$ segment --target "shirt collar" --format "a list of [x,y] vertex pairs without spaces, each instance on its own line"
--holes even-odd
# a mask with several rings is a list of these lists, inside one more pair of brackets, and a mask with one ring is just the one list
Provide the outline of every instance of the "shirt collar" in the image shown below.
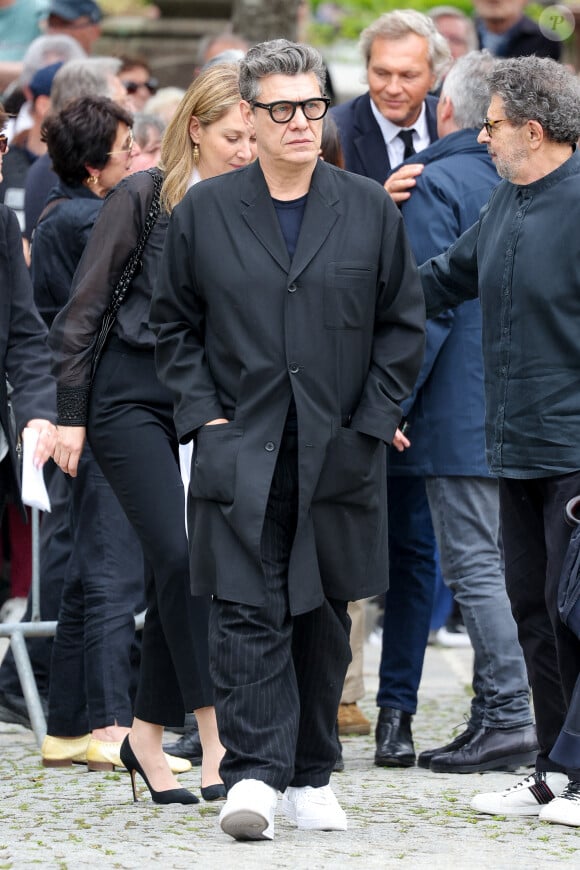
[[426,110],[425,102],[423,102],[420,114],[418,118],[409,128],[398,126],[383,116],[371,98],[370,100],[371,110],[381,130],[385,143],[387,147],[397,138],[402,129],[414,129],[420,139],[429,141],[429,133],[427,125]]

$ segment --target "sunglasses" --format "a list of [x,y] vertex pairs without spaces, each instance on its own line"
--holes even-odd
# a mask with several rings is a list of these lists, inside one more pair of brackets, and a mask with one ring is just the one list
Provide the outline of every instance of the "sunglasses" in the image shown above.
[[151,78],[143,83],[139,83],[129,80],[123,80],[123,83],[129,95],[135,94],[142,86],[148,89],[151,95],[153,95],[157,92],[159,85],[157,78]]
[[4,134],[0,134],[0,154],[5,154],[8,148],[8,137]]

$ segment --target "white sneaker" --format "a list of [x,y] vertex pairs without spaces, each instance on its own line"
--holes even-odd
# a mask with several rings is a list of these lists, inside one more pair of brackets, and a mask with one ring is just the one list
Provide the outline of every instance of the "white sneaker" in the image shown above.
[[435,640],[438,645],[449,648],[464,647],[468,647],[472,645],[468,634],[463,628],[455,628],[451,629],[444,626],[435,633]]
[[219,822],[223,831],[237,840],[272,840],[274,836],[274,817],[277,804],[277,791],[262,781],[254,779],[245,779],[238,782],[228,790],[227,800],[220,813]]
[[316,788],[310,786],[300,787],[288,787],[283,795],[282,806],[282,811],[287,818],[302,829],[330,831],[339,830],[347,830],[347,822],[346,815],[340,806],[330,786],[329,785]]
[[553,799],[549,804],[540,809],[539,820],[576,827],[580,827],[580,782],[576,781],[569,781],[561,794]]
[[557,772],[535,772],[502,792],[497,792],[478,794],[472,799],[471,807],[478,812],[494,815],[538,816],[543,806],[553,801],[555,797],[561,793],[568,783],[568,778],[566,774]]

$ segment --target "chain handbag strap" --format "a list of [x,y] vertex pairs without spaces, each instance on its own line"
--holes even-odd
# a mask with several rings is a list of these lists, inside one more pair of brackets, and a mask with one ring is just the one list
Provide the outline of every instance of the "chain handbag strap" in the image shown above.
[[147,170],[152,177],[153,185],[153,196],[141,234],[130,256],[114,289],[108,306],[104,314],[94,347],[91,368],[91,383],[105,345],[117,317],[118,312],[125,298],[130,285],[141,263],[143,252],[148,239],[159,215],[160,209],[160,194],[163,181],[163,176],[154,170]]

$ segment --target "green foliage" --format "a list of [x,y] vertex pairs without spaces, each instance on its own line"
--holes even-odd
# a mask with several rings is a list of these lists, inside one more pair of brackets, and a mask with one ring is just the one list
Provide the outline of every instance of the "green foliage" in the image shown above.
[[[441,4],[436,0],[346,0],[329,4],[327,0],[311,0],[312,20],[309,30],[309,38],[316,44],[328,44],[338,39],[357,40],[361,31],[375,20],[382,14],[397,9],[412,9],[425,13],[435,6]],[[316,11],[320,7],[330,5],[339,9],[337,16],[338,21],[337,25],[322,23],[316,20]],[[473,7],[471,0],[450,0],[450,4],[471,15]]]

